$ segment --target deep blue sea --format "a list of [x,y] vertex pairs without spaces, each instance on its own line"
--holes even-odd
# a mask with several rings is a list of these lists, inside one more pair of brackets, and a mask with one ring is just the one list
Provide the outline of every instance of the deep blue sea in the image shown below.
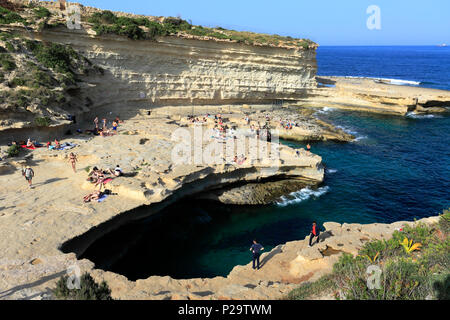
[[[106,237],[87,252],[85,256],[96,262],[99,267],[123,274],[131,279],[145,278],[154,275],[168,275],[177,278],[225,276],[236,264],[247,264],[250,260],[249,247],[253,238],[257,238],[267,250],[285,242],[305,238],[314,219],[320,223],[328,221],[356,223],[391,222],[437,215],[450,206],[450,118],[449,114],[429,116],[386,116],[354,112],[337,111],[330,108],[317,111],[318,116],[341,127],[357,136],[357,141],[347,144],[330,142],[312,143],[312,151],[322,156],[327,169],[325,182],[316,190],[304,189],[282,199],[276,204],[260,207],[245,207],[223,206],[206,202],[192,201],[173,205],[159,220],[128,227]],[[426,47],[319,47],[318,52],[319,75],[357,76],[395,79],[419,82],[421,86],[450,90],[450,48]],[[120,252],[124,254],[121,259],[113,263],[108,257]],[[295,147],[305,147],[300,143],[282,142]],[[123,251],[126,242],[127,252]]]

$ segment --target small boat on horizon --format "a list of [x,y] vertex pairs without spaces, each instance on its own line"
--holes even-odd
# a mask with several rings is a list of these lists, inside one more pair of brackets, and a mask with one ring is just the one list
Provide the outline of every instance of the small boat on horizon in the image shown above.
[[438,47],[447,47],[447,44],[443,43],[443,44],[438,45]]

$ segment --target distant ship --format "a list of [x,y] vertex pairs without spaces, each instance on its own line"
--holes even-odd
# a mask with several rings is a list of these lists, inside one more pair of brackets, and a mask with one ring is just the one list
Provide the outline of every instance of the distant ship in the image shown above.
[[439,47],[447,47],[447,44],[443,43],[445,44],[441,44],[437,46]]

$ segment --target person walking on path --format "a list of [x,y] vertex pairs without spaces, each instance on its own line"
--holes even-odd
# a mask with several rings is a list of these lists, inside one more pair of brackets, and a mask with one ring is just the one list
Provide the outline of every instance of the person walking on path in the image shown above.
[[74,173],[76,173],[76,164],[78,160],[77,161],[77,157],[74,153],[70,153],[69,157],[69,161],[73,169]]
[[27,166],[23,171],[22,169],[22,174],[28,182],[30,188],[32,188],[32,180],[34,176],[34,172],[32,168],[29,166]]
[[[253,265],[253,269],[255,269],[257,268],[259,271],[260,267],[260,259],[261,251],[265,250],[264,249],[262,245],[257,242],[257,240],[253,240],[253,243],[250,249],[251,252],[252,250],[253,260],[252,258]],[[255,261],[257,266],[256,268],[255,267]]]
[[312,227],[310,236],[309,241],[309,247],[313,246],[312,245],[312,242],[314,237],[317,237],[316,243],[320,242],[319,241],[320,230],[319,229],[315,221],[314,220]]

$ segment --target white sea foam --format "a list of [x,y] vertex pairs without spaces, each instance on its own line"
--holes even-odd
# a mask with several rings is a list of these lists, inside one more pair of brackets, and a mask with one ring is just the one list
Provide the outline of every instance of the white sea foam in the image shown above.
[[336,128],[340,129],[347,133],[352,135],[355,136],[355,140],[352,142],[357,142],[363,140],[363,139],[367,139],[369,137],[365,136],[359,135],[359,133],[353,129],[348,127],[340,126],[336,126]]
[[406,115],[406,117],[416,119],[424,119],[437,118],[442,116],[439,116],[431,114],[417,114],[413,112],[408,112]]
[[319,188],[317,190],[313,190],[308,187],[292,193],[286,196],[282,196],[276,203],[278,206],[283,207],[294,204],[299,203],[313,197],[317,198],[328,192],[329,188],[330,187],[327,186]]
[[333,169],[328,168],[327,170],[326,168],[326,172],[329,174],[332,174],[337,172],[339,170]]
[[335,108],[328,107],[324,107],[324,108],[317,110],[317,113],[322,114],[326,114],[330,112],[335,110]]
[[384,81],[394,85],[410,85],[417,86],[421,84],[421,82],[417,81],[406,80],[396,79],[385,78],[367,77],[349,76],[345,78],[364,79],[368,79],[373,80]]

